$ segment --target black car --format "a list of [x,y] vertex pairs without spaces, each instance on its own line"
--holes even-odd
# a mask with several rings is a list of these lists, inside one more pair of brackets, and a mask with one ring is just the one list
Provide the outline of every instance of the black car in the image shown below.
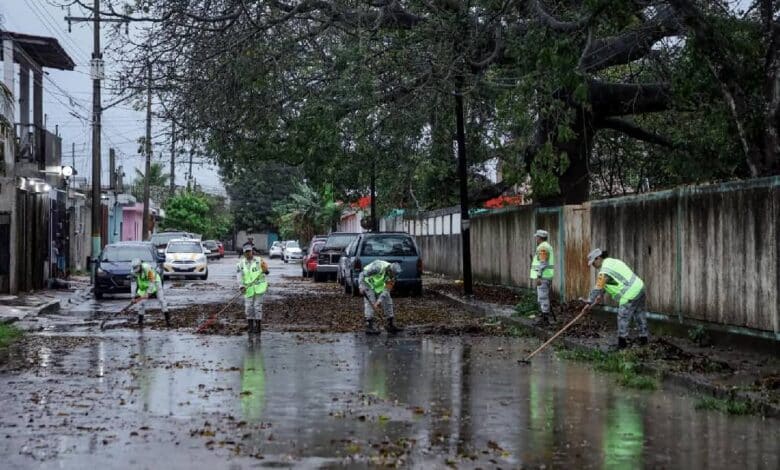
[[135,257],[153,266],[161,273],[154,246],[151,242],[119,242],[112,244],[106,245],[101,253],[96,270],[94,292],[95,298],[100,299],[106,294],[131,293],[131,277],[130,268],[131,262]]
[[320,250],[318,255],[316,272],[314,274],[314,278],[315,282],[323,281],[329,278],[336,279],[339,265],[339,261],[346,248],[358,235],[357,233],[334,232],[329,234],[324,246]]

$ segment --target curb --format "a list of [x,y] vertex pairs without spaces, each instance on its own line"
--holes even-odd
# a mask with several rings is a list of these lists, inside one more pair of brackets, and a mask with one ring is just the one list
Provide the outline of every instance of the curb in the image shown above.
[[[696,393],[707,394],[719,399],[736,399],[749,402],[757,407],[763,417],[780,417],[780,405],[756,397],[749,393],[718,386],[704,380],[670,371],[651,365],[646,365],[645,370],[650,373],[658,376],[662,383],[682,387]],[[534,336],[543,341],[549,338],[550,332],[541,328],[534,326],[532,321],[511,316],[514,311],[513,307],[492,306],[460,298],[451,294],[431,289],[426,290],[462,307],[474,314],[481,316],[501,317],[502,323],[512,326],[518,326],[527,330]],[[600,351],[600,349],[571,338],[562,337],[561,340],[564,346],[569,349],[578,349],[586,351]]]
[[60,300],[54,300],[43,304],[37,308],[37,313],[36,311],[35,316],[46,315],[53,314],[59,312],[61,307]]

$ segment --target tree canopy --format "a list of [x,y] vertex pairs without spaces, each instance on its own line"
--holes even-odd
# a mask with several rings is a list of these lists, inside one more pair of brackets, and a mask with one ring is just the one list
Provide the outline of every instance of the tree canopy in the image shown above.
[[[465,97],[467,145],[473,198],[492,197],[529,177],[537,201],[579,203],[595,195],[647,190],[688,182],[780,174],[777,134],[780,102],[777,1],[621,0],[380,0],[376,1],[334,0],[147,0],[132,2],[108,0],[105,15],[138,21],[145,26],[141,39],[114,43],[127,66],[117,86],[131,91],[151,62],[160,99],[186,138],[201,144],[230,176],[272,163],[296,168],[318,192],[330,186],[338,198],[347,200],[366,193],[372,176],[377,180],[378,200],[389,205],[423,209],[456,202],[453,95]],[[495,161],[500,161],[504,185],[491,185],[483,175]]]

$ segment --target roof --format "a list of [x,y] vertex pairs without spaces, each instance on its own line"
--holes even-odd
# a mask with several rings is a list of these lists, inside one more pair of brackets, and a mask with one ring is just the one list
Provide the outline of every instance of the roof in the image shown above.
[[[10,38],[14,41],[15,45],[40,66],[62,70],[73,70],[76,64],[60,44],[57,39],[50,37],[32,35],[7,31],[4,31],[0,34],[3,39]],[[15,56],[16,62],[20,61]]]

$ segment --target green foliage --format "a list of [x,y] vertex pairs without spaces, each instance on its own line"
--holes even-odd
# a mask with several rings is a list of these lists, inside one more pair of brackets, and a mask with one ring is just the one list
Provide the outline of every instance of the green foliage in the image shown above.
[[710,342],[710,338],[708,333],[706,329],[702,325],[698,325],[688,331],[688,336],[690,340],[700,346],[707,346]]
[[326,233],[338,222],[342,209],[334,202],[332,190],[328,185],[319,193],[306,183],[296,183],[294,190],[287,199],[275,204],[273,208],[274,219],[280,235],[284,239],[296,239],[306,244],[315,235],[319,233]]
[[521,298],[515,308],[515,315],[522,317],[528,317],[534,315],[538,310],[538,303],[536,294],[531,291],[523,291]]
[[23,334],[21,330],[11,325],[5,324],[0,324],[0,348],[4,348],[20,338]]
[[[164,172],[163,164],[153,162],[150,166],[149,180],[150,192],[150,198],[156,202],[162,204],[167,197],[169,190],[169,179],[170,175]],[[144,173],[138,169],[135,169],[136,177],[131,187],[131,193],[139,202],[143,202],[144,184]]]
[[193,232],[201,235],[203,239],[225,239],[232,231],[233,224],[231,216],[224,210],[224,202],[212,196],[197,192],[183,192],[167,200],[165,205],[166,217],[163,221],[162,228],[166,230],[180,230]]
[[695,408],[698,410],[705,410],[718,411],[733,415],[747,415],[760,413],[760,409],[753,402],[734,399],[725,399],[710,397],[703,397],[696,403]]
[[618,375],[617,382],[625,387],[646,390],[653,390],[658,388],[658,382],[656,378],[643,374],[641,370],[641,363],[635,352],[629,351],[606,352],[599,350],[574,349],[574,350],[565,349],[557,351],[560,358],[565,359],[592,363],[595,369],[601,371]]

